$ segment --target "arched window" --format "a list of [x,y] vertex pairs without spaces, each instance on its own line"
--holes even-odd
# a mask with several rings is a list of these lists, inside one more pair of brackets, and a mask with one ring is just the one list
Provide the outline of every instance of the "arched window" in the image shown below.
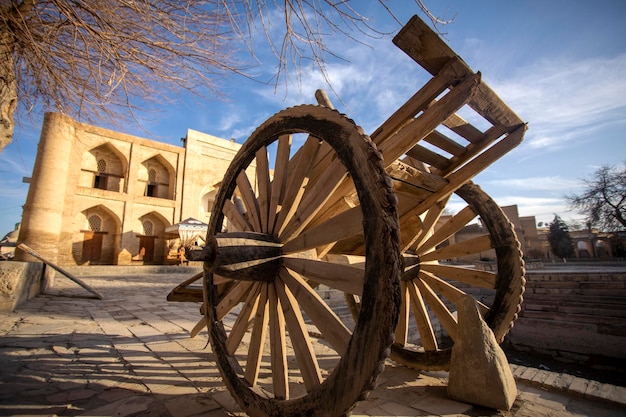
[[154,225],[152,221],[146,220],[142,222],[143,230],[143,234],[147,236],[152,236],[154,232]]
[[146,190],[146,194],[147,196],[156,197],[158,196],[158,190],[157,173],[156,169],[152,168],[150,168],[148,172],[148,182]]
[[95,232],[100,232],[102,229],[102,219],[100,216],[96,215],[90,215],[88,219],[89,230]]
[[107,163],[105,159],[99,158],[97,161],[97,167],[98,171],[94,177],[94,188],[106,190],[108,189],[108,177],[106,173],[107,167]]

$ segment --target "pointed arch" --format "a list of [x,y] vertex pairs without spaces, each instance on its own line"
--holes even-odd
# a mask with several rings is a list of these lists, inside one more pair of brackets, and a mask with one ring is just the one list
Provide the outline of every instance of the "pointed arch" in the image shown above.
[[118,192],[124,191],[125,186],[125,182],[128,166],[128,161],[124,154],[117,149],[111,142],[106,142],[83,153],[81,164],[81,173],[79,181],[80,186]]
[[156,154],[150,158],[145,160],[141,163],[138,177],[138,181],[145,184],[144,187],[139,187],[139,191],[145,196],[152,197],[170,199],[174,199],[175,181],[176,172],[173,166],[160,154]]

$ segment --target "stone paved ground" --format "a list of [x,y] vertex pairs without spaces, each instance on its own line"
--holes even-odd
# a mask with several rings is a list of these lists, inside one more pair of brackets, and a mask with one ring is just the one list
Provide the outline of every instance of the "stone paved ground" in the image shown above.
[[[47,295],[39,296],[14,312],[0,314],[0,416],[144,416],[183,417],[200,415],[209,416],[244,416],[222,383],[204,333],[191,340],[187,334],[199,318],[198,305],[186,303],[167,303],[165,295],[188,276],[180,274],[153,274],[118,276],[90,276],[81,278],[104,296],[104,301],[85,298],[89,293],[58,274],[55,285]],[[578,416],[613,417],[626,415],[626,388],[581,378],[512,364],[520,392],[511,412],[493,411],[450,400],[446,396],[447,373],[420,373],[389,362],[379,381],[379,387],[355,407],[352,416],[481,416],[552,417]]]

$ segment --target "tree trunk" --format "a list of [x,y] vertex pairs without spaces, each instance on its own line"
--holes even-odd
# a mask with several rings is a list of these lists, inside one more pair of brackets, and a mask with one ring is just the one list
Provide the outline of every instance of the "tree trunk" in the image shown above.
[[12,141],[14,130],[14,114],[17,104],[17,88],[13,63],[13,57],[9,46],[5,39],[8,35],[7,33],[1,35],[0,46],[0,151]]

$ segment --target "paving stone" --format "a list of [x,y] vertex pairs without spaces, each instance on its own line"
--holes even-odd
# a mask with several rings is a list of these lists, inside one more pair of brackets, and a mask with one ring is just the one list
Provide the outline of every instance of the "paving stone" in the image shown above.
[[589,380],[583,378],[575,377],[574,377],[571,383],[568,388],[570,391],[575,392],[580,394],[584,394],[587,389],[588,383],[589,385]]
[[435,415],[447,415],[462,414],[467,412],[473,408],[472,405],[459,402],[448,399],[441,396],[435,396],[429,395],[411,403],[410,406],[416,409],[425,411]]
[[144,395],[135,395],[135,396],[124,398],[95,409],[86,411],[78,416],[107,416],[124,417],[134,415],[140,412],[147,410],[150,405],[154,400],[152,396]]
[[187,417],[198,414],[203,414],[207,412],[221,408],[220,404],[218,403],[208,395],[204,394],[196,394],[192,395],[180,395],[173,398],[169,399],[164,402],[165,407],[169,410],[172,415],[178,417]]

